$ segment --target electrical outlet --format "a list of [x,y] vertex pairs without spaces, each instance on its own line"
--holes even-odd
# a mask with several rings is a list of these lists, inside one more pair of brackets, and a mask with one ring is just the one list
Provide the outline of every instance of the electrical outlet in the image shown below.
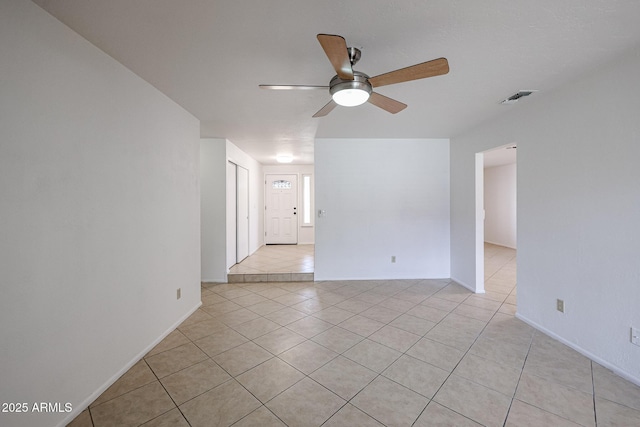
[[560,312],[564,313],[564,301],[560,299],[557,299],[557,310]]
[[178,300],[179,299],[181,298],[181,288],[178,288],[176,292],[176,296]]
[[396,256],[391,256],[391,262],[394,263],[396,262]]
[[631,327],[631,343],[636,345],[640,346],[640,330],[636,328]]

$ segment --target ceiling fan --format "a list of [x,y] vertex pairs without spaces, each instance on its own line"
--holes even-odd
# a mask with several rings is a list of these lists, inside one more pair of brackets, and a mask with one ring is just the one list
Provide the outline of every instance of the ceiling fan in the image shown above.
[[397,113],[405,109],[407,105],[373,91],[373,89],[381,86],[447,74],[449,70],[447,58],[440,58],[393,71],[373,77],[370,77],[364,73],[353,70],[353,66],[358,62],[361,56],[361,51],[353,47],[347,47],[345,39],[340,35],[318,34],[317,38],[337,74],[331,80],[328,86],[306,85],[258,85],[263,89],[286,90],[303,90],[328,89],[333,99],[317,112],[312,117],[323,117],[330,113],[337,105],[348,106],[356,106],[368,102],[393,114]]

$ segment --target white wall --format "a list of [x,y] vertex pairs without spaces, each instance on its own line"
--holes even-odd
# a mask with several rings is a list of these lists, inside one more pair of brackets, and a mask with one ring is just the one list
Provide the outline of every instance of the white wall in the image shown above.
[[[497,145],[518,142],[518,316],[639,384],[640,380],[640,347],[630,344],[630,326],[640,326],[640,265],[637,260],[640,249],[640,171],[638,167],[640,123],[637,118],[640,111],[640,87],[636,78],[640,72],[640,48],[560,89],[540,93],[513,107],[511,112],[500,118],[452,139],[451,145],[452,199],[452,276],[474,278],[473,237],[475,222],[473,197],[474,187],[472,168],[475,153]],[[555,311],[556,298],[565,300],[565,314]]]
[[226,195],[226,171],[225,167],[226,161],[226,140],[209,138],[200,140],[201,220],[201,281],[206,282],[226,282]]
[[516,199],[517,195],[516,184],[516,164],[514,163],[484,169],[484,207],[485,211],[484,234],[484,240],[487,242],[511,248],[516,248]]
[[[297,176],[298,188],[298,210],[301,214],[297,216],[299,220],[298,231],[298,244],[315,244],[315,223],[316,219],[314,213],[315,200],[314,179],[314,165],[264,165],[263,170],[264,174],[294,174]],[[312,186],[311,197],[312,226],[304,226],[301,224],[302,220],[302,211],[303,195],[302,174],[311,175],[311,182]]]
[[[429,278],[446,278],[450,277],[449,258],[449,141],[445,139],[318,139],[315,144],[316,210],[326,210],[326,217],[316,219],[315,280],[344,279]],[[390,263],[395,254],[397,263]]]
[[[74,413],[0,414],[0,426],[60,426],[72,418],[200,304],[198,121],[168,98],[29,1],[7,0],[0,2],[0,250],[0,342],[0,402],[70,402]],[[176,288],[182,287],[182,299],[176,300]]]

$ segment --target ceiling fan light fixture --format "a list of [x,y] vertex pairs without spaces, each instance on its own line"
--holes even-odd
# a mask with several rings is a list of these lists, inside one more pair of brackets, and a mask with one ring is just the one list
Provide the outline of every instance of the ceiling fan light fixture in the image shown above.
[[339,105],[348,107],[357,106],[366,102],[371,94],[365,90],[361,89],[343,89],[338,91],[332,95],[333,100]]
[[344,80],[337,76],[332,79],[330,83],[330,91],[333,101],[339,105],[348,107],[357,106],[367,102],[372,91],[372,87],[368,81],[368,76],[365,74],[360,72],[354,71],[354,80]]
[[283,155],[278,155],[277,154],[276,159],[278,163],[291,163],[293,160],[293,156],[291,155],[285,154]]

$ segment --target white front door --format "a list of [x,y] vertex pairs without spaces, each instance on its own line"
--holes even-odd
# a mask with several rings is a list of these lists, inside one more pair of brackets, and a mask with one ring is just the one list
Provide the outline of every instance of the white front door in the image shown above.
[[266,175],[265,186],[265,216],[266,220],[265,229],[265,244],[297,244],[298,217],[297,212],[297,175],[280,174],[278,175]]

